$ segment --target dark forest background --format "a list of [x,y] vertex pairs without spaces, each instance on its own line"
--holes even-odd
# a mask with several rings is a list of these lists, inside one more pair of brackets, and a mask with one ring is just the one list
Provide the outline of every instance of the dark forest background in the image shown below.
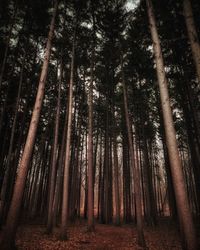
[[[169,154],[169,144],[166,139],[166,126],[163,120],[163,111],[160,99],[159,81],[156,74],[157,67],[150,28],[147,10],[149,1],[139,1],[131,4],[124,0],[107,1],[103,0],[97,1],[59,1],[56,15],[47,76],[41,80],[41,71],[49,48],[46,46],[55,3],[49,0],[20,1],[8,0],[1,0],[0,5],[0,142],[0,220],[2,227],[6,222],[7,217],[20,167],[38,89],[38,83],[43,80],[46,84],[43,103],[32,150],[28,161],[19,214],[22,221],[39,220],[47,224],[48,231],[61,222],[63,217],[63,192],[67,197],[67,220],[75,220],[81,217],[88,218],[88,212],[93,210],[95,221],[108,224],[138,223],[138,191],[140,195],[141,212],[143,223],[154,227],[163,216],[180,222],[180,209],[177,205]],[[186,192],[192,217],[199,218],[200,210],[200,51],[199,43],[200,23],[200,1],[190,0],[193,13],[193,19],[196,33],[191,41],[186,24],[187,14],[183,7],[183,1],[162,0],[153,2],[157,31],[159,35],[166,76],[174,125]],[[192,49],[192,43],[197,44],[196,57]],[[89,224],[91,230],[94,226],[93,216]],[[71,120],[71,130],[69,133],[69,120]]]

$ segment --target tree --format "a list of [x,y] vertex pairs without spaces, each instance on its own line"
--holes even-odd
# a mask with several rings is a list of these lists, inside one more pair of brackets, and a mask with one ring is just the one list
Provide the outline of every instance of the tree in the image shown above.
[[51,50],[52,42],[54,31],[55,22],[57,11],[58,5],[58,1],[56,0],[55,3],[53,14],[47,41],[46,48],[45,56],[41,73],[38,88],[35,104],[32,115],[26,142],[22,156],[21,162],[20,163],[19,170],[15,185],[11,203],[8,214],[5,228],[3,232],[4,237],[2,239],[0,245],[2,249],[13,249],[14,243],[20,211],[24,190],[27,175],[34,144],[35,139],[41,111],[47,74]]
[[55,124],[54,135],[53,144],[52,161],[50,177],[49,199],[48,212],[47,229],[47,233],[51,233],[52,232],[53,222],[53,204],[56,179],[56,165],[57,159],[58,141],[59,123],[60,115],[60,111],[61,91],[61,87],[63,71],[63,64],[62,59],[61,57],[60,70],[60,75],[58,85],[58,92],[57,103],[55,119]]
[[182,168],[181,161],[179,155],[177,143],[176,138],[176,134],[174,126],[168,90],[168,84],[167,79],[165,73],[164,63],[161,50],[160,41],[157,30],[156,26],[156,22],[154,14],[151,0],[146,0],[147,9],[149,21],[150,28],[153,44],[154,54],[156,62],[157,75],[159,86],[161,102],[164,125],[166,137],[167,147],[168,151],[173,182],[179,218],[180,223],[180,227],[183,234],[182,239],[185,245],[186,249],[192,250],[197,249],[197,243],[196,238],[195,229],[189,205],[185,184]]
[[136,149],[134,146],[135,141],[134,143],[132,136],[132,131],[131,127],[132,127],[130,120],[128,109],[127,90],[126,91],[125,78],[123,66],[123,60],[122,55],[120,59],[121,63],[122,81],[123,88],[123,92],[124,108],[126,122],[128,138],[128,142],[130,151],[130,155],[131,165],[133,171],[134,181],[134,190],[135,194],[136,210],[137,227],[138,235],[138,243],[143,247],[145,247],[145,240],[143,230],[142,206],[141,188],[140,183],[140,175],[139,168],[136,155],[137,154]]
[[[88,230],[93,232],[94,228],[94,178],[93,171],[94,173],[93,165],[94,167],[93,160],[93,91],[94,71],[94,66],[95,46],[95,27],[93,27],[92,37],[93,43],[92,42],[91,62],[91,73],[89,86],[88,101],[88,153],[87,151],[88,155],[87,154],[88,160]],[[93,26],[95,25],[94,22],[94,12],[93,15]]]
[[70,80],[69,86],[68,103],[68,115],[67,130],[66,137],[67,137],[66,141],[65,160],[64,170],[63,189],[62,210],[61,224],[61,228],[60,235],[61,240],[67,240],[67,226],[69,199],[69,175],[70,157],[71,137],[72,126],[73,104],[73,95],[74,75],[74,70],[75,50],[76,29],[76,24],[75,24],[73,37],[72,52],[71,59]]

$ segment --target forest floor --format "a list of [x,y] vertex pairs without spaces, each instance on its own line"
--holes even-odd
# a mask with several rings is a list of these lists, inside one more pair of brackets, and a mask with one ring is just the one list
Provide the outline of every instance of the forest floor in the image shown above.
[[[86,232],[86,225],[82,223],[77,223],[74,225],[69,225],[68,230],[69,240],[65,242],[58,240],[59,232],[58,227],[53,234],[49,235],[45,234],[45,226],[41,225],[21,225],[18,231],[16,244],[17,243],[18,250],[45,250],[50,249],[54,250],[75,249],[86,250],[116,249],[133,249],[138,250],[142,248],[137,245],[137,241],[136,237],[137,235],[135,227],[130,225],[125,225],[118,227],[113,225],[109,225],[97,224],[95,227],[95,232],[91,233]],[[147,248],[145,249],[154,250],[176,250],[181,249],[180,244],[179,236],[175,226],[168,222],[166,222],[154,228],[150,227],[145,227],[145,230],[144,230]]]

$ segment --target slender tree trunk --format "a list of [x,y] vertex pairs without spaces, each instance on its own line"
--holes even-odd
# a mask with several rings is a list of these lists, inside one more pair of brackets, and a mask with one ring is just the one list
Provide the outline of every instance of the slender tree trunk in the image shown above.
[[81,197],[82,175],[82,171],[83,159],[84,143],[84,132],[83,135],[81,139],[80,152],[81,150],[79,163],[78,166],[78,185],[77,190],[78,194],[77,197],[78,195],[77,204],[77,217],[80,218],[81,214],[81,198],[83,197]]
[[56,181],[56,185],[54,194],[53,209],[53,226],[57,225],[56,224],[59,207],[59,202],[61,195],[62,182],[63,172],[63,166],[65,149],[66,141],[67,124],[68,118],[68,110],[66,110],[66,114],[65,119],[63,131],[62,136],[63,134],[61,145],[60,153],[58,163],[57,177]]
[[34,178],[33,182],[33,186],[31,190],[29,201],[30,218],[34,217],[32,212],[34,209],[34,200],[37,198],[35,198],[37,195],[37,184],[40,177],[40,176],[42,161],[45,156],[46,149],[46,145],[47,135],[48,130],[47,128],[42,137],[40,141],[40,145],[38,149],[37,157],[35,162],[36,168],[35,175],[32,177]]
[[195,119],[193,115],[194,114],[191,102],[190,97],[189,90],[187,87],[186,83],[182,77],[182,80],[181,85],[179,90],[181,95],[182,106],[186,124],[186,128],[188,136],[188,149],[190,153],[191,157],[191,161],[194,175],[195,186],[195,190],[197,195],[196,197],[198,202],[196,202],[196,208],[198,214],[200,210],[200,177],[199,179],[200,173],[200,160],[198,146],[198,141],[197,134],[198,134],[195,128]]
[[144,131],[143,130],[144,142],[143,140],[144,145],[143,146],[144,164],[143,168],[144,170],[145,188],[146,193],[147,207],[147,223],[152,226],[152,225],[156,225],[156,207],[154,194],[153,190],[152,179],[152,170],[151,165],[149,161],[148,150],[146,138]]
[[114,170],[114,182],[115,198],[115,208],[116,206],[115,213],[115,221],[116,225],[120,225],[120,203],[119,186],[119,167],[118,160],[117,143],[116,132],[114,132],[113,142],[113,146]]
[[[88,187],[88,178],[87,171],[88,173],[87,167],[88,167],[86,163],[85,168],[85,183],[84,198],[84,219],[87,219],[88,201],[88,197],[87,199],[88,193],[88,189],[87,191]],[[85,153],[87,157],[87,150],[88,152],[87,143],[87,135],[88,137],[87,132],[86,130],[85,141]]]
[[156,62],[157,70],[157,76],[159,84],[161,103],[163,114],[165,132],[166,136],[166,140],[168,151],[172,176],[178,212],[180,223],[181,229],[183,232],[182,238],[186,245],[182,246],[189,250],[193,250],[197,249],[197,245],[196,234],[191,212],[190,210],[184,179],[181,162],[179,155],[177,143],[176,138],[176,134],[174,126],[170,104],[168,89],[167,85],[168,85],[167,79],[165,74],[164,63],[161,50],[160,41],[157,30],[156,26],[156,22],[153,10],[152,2],[150,0],[146,0],[148,14],[152,39],[155,58]]
[[[122,146],[123,144],[123,209],[124,221],[126,222],[130,222],[131,220],[131,193],[130,195],[131,180],[130,165],[128,160],[129,156],[128,151],[128,147],[127,143],[128,139],[125,122],[123,121],[123,125],[122,129],[123,133],[123,141]],[[124,114],[123,116],[123,120],[126,120],[125,119]],[[123,110],[122,112],[124,113]]]
[[58,139],[59,127],[60,109],[61,90],[62,77],[63,71],[62,59],[61,58],[60,71],[60,77],[58,85],[58,91],[57,104],[55,122],[55,127],[53,145],[53,150],[52,155],[53,153],[52,160],[51,170],[50,179],[50,184],[49,197],[48,212],[47,229],[47,233],[51,233],[52,232],[53,220],[53,212],[52,214],[53,208],[53,201],[55,188],[56,172],[57,153],[58,147]]
[[106,113],[106,119],[105,123],[106,128],[105,137],[105,142],[104,157],[104,161],[103,178],[103,191],[102,193],[103,197],[102,201],[103,200],[102,208],[103,208],[101,212],[102,212],[103,218],[102,222],[108,224],[109,222],[109,184],[109,146],[109,116],[108,114],[109,112],[107,108]]
[[72,55],[71,63],[70,82],[69,86],[68,105],[68,114],[67,135],[66,143],[65,160],[64,170],[63,189],[63,194],[62,207],[61,224],[60,239],[63,240],[67,240],[67,224],[68,214],[69,190],[69,177],[70,157],[71,138],[72,124],[72,119],[73,113],[72,115],[73,103],[73,95],[74,75],[74,68],[75,50],[75,46],[76,26],[75,29],[73,36]]
[[95,48],[93,43],[93,45],[91,59],[91,72],[89,89],[88,100],[88,156],[87,154],[88,161],[88,231],[94,231],[94,192],[93,173],[94,172],[93,165],[93,92],[94,68],[94,56]]
[[101,203],[101,195],[102,179],[102,146],[103,142],[101,141],[103,141],[102,136],[103,138],[102,133],[101,131],[100,142],[99,158],[99,169],[98,184],[98,197],[97,206],[98,210],[97,217],[99,221],[100,219],[100,211],[101,205],[100,207]]
[[17,229],[17,227],[23,195],[29,164],[32,153],[38,125],[39,121],[40,115],[44,94],[45,85],[50,56],[51,49],[55,23],[56,13],[57,13],[58,1],[56,0],[52,18],[46,46],[46,51],[42,69],[36,99],[34,108],[29,129],[21,161],[18,174],[15,185],[12,199],[8,214],[5,228],[3,232],[4,236],[0,243],[1,249],[13,249],[14,241]]
[[130,152],[130,156],[131,162],[134,178],[134,187],[136,206],[136,214],[137,224],[138,238],[138,242],[141,246],[145,247],[145,240],[143,231],[143,227],[142,208],[142,201],[141,194],[140,179],[139,166],[135,160],[135,156],[136,152],[134,148],[132,137],[131,126],[130,119],[128,111],[128,103],[127,96],[124,73],[122,55],[121,57],[121,62],[122,78],[123,90],[124,106],[126,123],[128,136],[128,140]]
[[70,174],[71,179],[72,179],[70,187],[70,217],[71,221],[74,221],[77,215],[77,209],[78,191],[78,185],[79,179],[78,181],[79,162],[79,158],[81,150],[81,146],[82,122],[81,120],[82,116],[82,107],[80,107],[79,112],[79,114],[77,118],[77,126],[76,124],[77,129],[77,133],[75,136],[77,139],[74,144],[74,149],[75,153],[74,154],[74,158],[72,164],[73,165],[74,165],[73,171],[71,176]]
[[184,0],[183,3],[183,11],[187,29],[189,39],[191,47],[192,53],[193,58],[196,69],[199,85],[200,87],[200,45],[197,32],[195,25],[192,8],[190,0]]

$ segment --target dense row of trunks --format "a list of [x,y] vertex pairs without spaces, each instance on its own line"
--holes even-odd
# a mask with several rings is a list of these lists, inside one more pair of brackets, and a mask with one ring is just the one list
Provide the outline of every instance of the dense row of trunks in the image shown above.
[[[1,249],[13,249],[19,220],[32,220],[38,218],[47,225],[46,232],[51,234],[54,227],[60,224],[60,240],[68,239],[67,229],[68,221],[83,217],[87,220],[89,232],[95,230],[95,219],[101,223],[114,223],[119,226],[122,222],[136,222],[139,245],[145,247],[144,224],[155,226],[161,216],[170,216],[179,222],[182,245],[187,250],[197,249],[196,229],[193,218],[198,216],[200,209],[200,154],[199,107],[195,105],[200,84],[200,48],[193,10],[190,0],[183,0],[182,7],[192,59],[190,64],[196,74],[192,79],[193,88],[185,80],[185,69],[176,44],[171,48],[176,62],[180,60],[180,65],[174,63],[167,69],[164,62],[166,51],[161,51],[162,40],[159,36],[159,27],[151,0],[141,1],[139,8],[138,20],[142,12],[143,19],[148,18],[149,32],[143,57],[151,60],[151,76],[140,76],[140,70],[132,76],[129,71],[132,67],[127,35],[129,31],[125,27],[134,13],[128,15],[124,7],[125,1],[108,2],[102,1],[98,4],[87,0],[85,5],[78,1],[74,3],[55,0],[42,63],[41,55],[38,51],[43,43],[30,32],[23,37],[24,27],[34,21],[25,15],[19,23],[21,30],[14,24],[21,7],[13,1],[7,6],[12,9],[8,22],[7,37],[4,42],[4,52],[1,56],[0,87],[1,92],[0,137],[2,141],[0,157],[1,169],[0,219],[2,228]],[[174,66],[182,81],[171,98],[170,75],[167,71],[172,71]],[[185,125],[183,131],[187,136],[183,135],[178,138],[174,114],[177,110],[183,114]],[[150,80],[153,73],[153,81],[159,84],[150,90],[152,96],[148,100],[147,85]],[[141,91],[139,99],[145,100],[142,105],[134,100],[136,91]],[[172,108],[176,94],[180,96],[177,102],[181,107]],[[14,81],[18,81],[13,92],[14,98],[9,94]],[[38,78],[39,82],[37,89],[32,82]],[[50,92],[49,97],[45,97],[45,87]],[[9,57],[9,52],[13,52],[13,62]],[[19,39],[14,38],[14,27]],[[41,66],[40,75],[37,67],[39,62]],[[131,86],[132,82],[133,78],[137,87]],[[149,65],[142,65],[143,72]],[[159,128],[154,132],[150,126]],[[66,28],[67,22],[71,23],[70,28]],[[45,112],[41,109],[44,103]],[[149,54],[149,50],[153,55],[153,59]],[[155,118],[150,116],[156,112]],[[155,10],[160,7],[155,4]],[[20,52],[16,52],[16,47]]]

